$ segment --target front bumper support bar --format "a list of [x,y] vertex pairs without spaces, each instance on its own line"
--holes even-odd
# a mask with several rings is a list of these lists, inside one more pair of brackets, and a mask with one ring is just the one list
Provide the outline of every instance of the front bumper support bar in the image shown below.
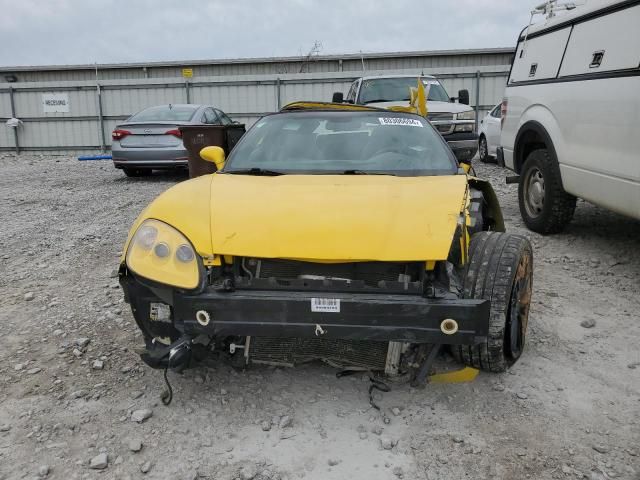
[[[175,326],[185,333],[196,335],[201,333],[218,336],[240,336],[321,337],[354,340],[398,341],[416,343],[453,344],[477,344],[485,340],[488,334],[490,301],[480,299],[429,299],[418,296],[375,294],[316,293],[284,291],[250,291],[220,292],[206,289],[205,292],[191,295],[175,293],[173,300],[173,314]],[[312,311],[312,297],[333,300],[334,308],[339,300],[339,311],[327,312]],[[450,318],[458,322],[458,331],[450,335],[444,334],[440,327],[442,321]],[[206,322],[196,320],[196,314],[199,310],[206,313]]]

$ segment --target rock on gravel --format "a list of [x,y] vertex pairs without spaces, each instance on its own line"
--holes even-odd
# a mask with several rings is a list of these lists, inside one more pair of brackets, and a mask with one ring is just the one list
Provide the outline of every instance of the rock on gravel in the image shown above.
[[609,453],[610,449],[606,446],[602,444],[594,444],[592,447],[595,451],[602,454],[606,454]]
[[140,410],[135,410],[131,415],[131,420],[136,422],[138,423],[142,423],[152,416],[154,412],[150,409],[138,409]]
[[34,300],[35,296],[33,292],[28,292],[24,294],[24,300],[26,301],[30,301]]
[[144,474],[148,473],[151,469],[152,465],[150,461],[146,461],[148,462],[143,463],[140,468],[140,471]]
[[391,450],[397,443],[397,441],[389,437],[383,436],[380,439],[380,446],[385,450]]
[[104,367],[104,362],[101,360],[95,360],[92,365],[92,368],[95,370],[102,370]]
[[283,415],[285,416],[282,416],[279,422],[279,428],[283,429],[286,428],[291,427],[293,423],[293,419],[288,415]]
[[108,465],[108,457],[106,453],[100,453],[91,459],[89,467],[92,469],[101,470],[106,469]]
[[131,439],[128,444],[128,448],[133,452],[140,452],[142,449],[143,445],[141,440],[139,439]]
[[90,343],[90,339],[85,337],[82,337],[75,339],[74,344],[80,348],[84,348]]
[[256,466],[256,465],[250,463],[245,465],[240,469],[239,473],[241,480],[253,480],[258,474],[258,470]]
[[50,471],[50,466],[48,465],[43,465],[39,467],[38,472],[38,476],[42,478],[43,478],[49,475]]
[[581,320],[580,325],[584,328],[589,329],[595,327],[596,325],[596,321],[592,319],[586,319],[582,321]]

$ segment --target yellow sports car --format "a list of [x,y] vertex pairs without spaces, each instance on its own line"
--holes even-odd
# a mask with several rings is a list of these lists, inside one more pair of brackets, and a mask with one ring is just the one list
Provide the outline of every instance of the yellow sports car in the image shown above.
[[318,358],[341,367],[411,374],[417,382],[424,382],[435,353],[443,345],[450,345],[455,356],[471,367],[501,372],[519,359],[524,347],[532,284],[532,249],[526,237],[506,233],[499,205],[490,184],[469,174],[469,166],[459,164],[444,140],[422,115],[360,106],[298,102],[259,120],[243,137],[226,160],[220,147],[203,148],[201,157],[218,165],[218,172],[179,183],[156,198],[136,219],[125,245],[120,268],[120,283],[147,344],[142,357],[151,367],[185,367],[196,344],[217,351],[239,363],[292,364]]

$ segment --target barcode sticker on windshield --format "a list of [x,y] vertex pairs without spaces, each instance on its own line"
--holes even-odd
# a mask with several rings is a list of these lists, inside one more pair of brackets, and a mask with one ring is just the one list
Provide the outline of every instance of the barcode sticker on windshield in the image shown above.
[[323,312],[340,313],[340,299],[322,298],[311,298],[311,312]]
[[404,126],[408,126],[419,127],[423,128],[424,126],[421,121],[416,119],[403,117],[379,117],[379,121],[381,125]]

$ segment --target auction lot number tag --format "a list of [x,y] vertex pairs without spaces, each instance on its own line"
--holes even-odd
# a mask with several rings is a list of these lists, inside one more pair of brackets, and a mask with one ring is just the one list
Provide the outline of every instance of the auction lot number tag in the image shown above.
[[340,299],[322,298],[311,298],[311,312],[321,312],[340,313]]
[[408,126],[419,127],[423,128],[424,126],[421,121],[412,118],[400,117],[379,117],[379,121],[381,125],[402,126]]

